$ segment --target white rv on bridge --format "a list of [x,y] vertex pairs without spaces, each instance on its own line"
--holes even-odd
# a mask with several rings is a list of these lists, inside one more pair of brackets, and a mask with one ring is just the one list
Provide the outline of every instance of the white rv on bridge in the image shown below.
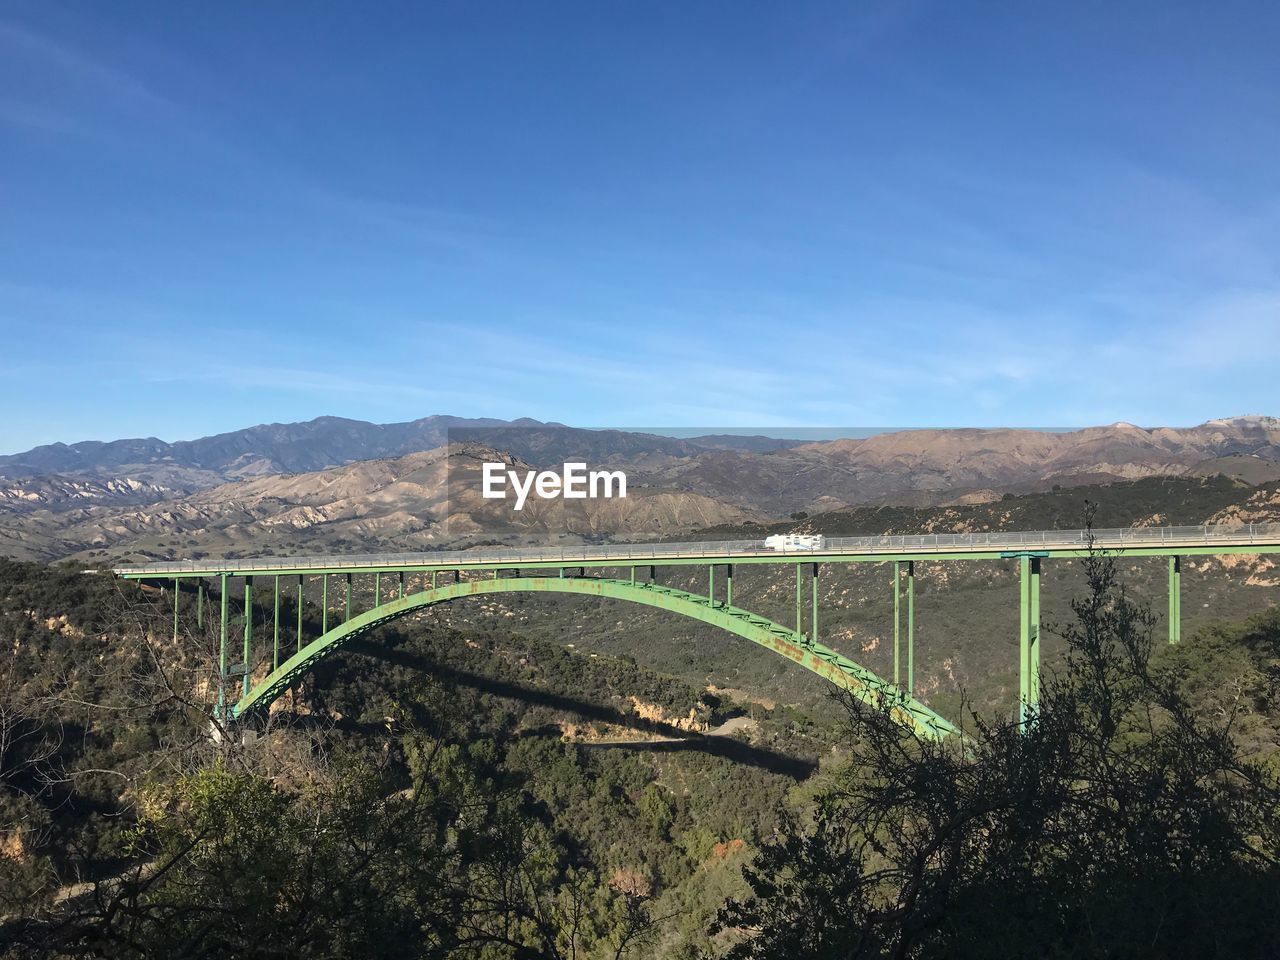
[[825,549],[825,538],[821,535],[786,534],[784,535],[773,535],[766,538],[764,544],[767,549],[782,552],[807,551],[819,551]]

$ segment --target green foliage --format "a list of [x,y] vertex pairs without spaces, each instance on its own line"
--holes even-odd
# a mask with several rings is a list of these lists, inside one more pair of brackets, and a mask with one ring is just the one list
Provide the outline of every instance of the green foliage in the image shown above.
[[[5,701],[43,707],[23,721],[48,738],[43,752],[33,740],[25,755],[56,783],[48,792],[21,790],[13,777],[0,784],[0,811],[26,831],[19,855],[0,858],[0,955],[29,956],[299,956],[604,957],[649,955],[652,948],[686,956],[706,945],[705,925],[721,901],[707,891],[742,882],[715,845],[768,834],[791,779],[786,774],[697,749],[666,753],[592,748],[564,739],[562,725],[649,737],[679,734],[674,727],[638,717],[632,699],[686,718],[691,708],[708,722],[733,705],[622,657],[586,657],[552,642],[410,624],[384,634],[383,642],[347,651],[308,679],[300,698],[306,717],[279,716],[244,743],[208,743],[207,701],[182,699],[199,674],[156,675],[155,664],[173,667],[208,656],[200,635],[172,642],[172,598],[110,581],[15,563],[1,569],[0,613],[22,638],[20,655],[6,662],[20,695]],[[4,770],[37,783],[10,751]],[[315,716],[342,718],[316,730]]]
[[[151,601],[135,586],[67,567],[52,567],[0,560],[0,759],[0,917],[46,901],[63,882],[89,879],[120,857],[126,820],[120,817],[117,797],[129,778],[146,767],[159,743],[182,740],[187,706],[170,692],[149,646],[158,619]],[[166,667],[177,677],[184,672],[184,657],[176,653]]]
[[[1241,481],[1220,475],[1203,478],[1181,477],[1152,477],[1138,480],[1064,487],[1055,484],[1049,491],[1004,494],[995,502],[940,507],[872,506],[816,514],[807,518],[806,529],[829,536],[853,536],[919,532],[941,528],[940,523],[952,523],[969,530],[1014,530],[1078,529],[1085,514],[1091,511],[1097,528],[1125,527],[1158,515],[1167,524],[1196,524],[1256,492],[1280,489],[1280,483],[1271,482],[1255,488]],[[720,526],[698,531],[697,539],[737,539],[743,535],[742,527]],[[783,522],[765,526],[764,533],[788,532],[794,524]]]
[[456,748],[416,743],[412,785],[403,791],[367,766],[341,770],[331,783],[296,796],[260,776],[213,768],[152,789],[144,800],[137,850],[151,866],[130,882],[121,910],[93,933],[115,956],[248,956],[269,943],[277,956],[485,956],[494,948],[554,957],[559,928],[543,900],[556,900],[560,855],[544,826],[521,810],[519,793],[500,789]]
[[26,931],[13,943],[56,945],[59,953],[97,957],[361,957],[546,958],[616,956],[620,947],[641,938],[651,919],[639,900],[611,890],[592,871],[573,867],[549,825],[517,786],[455,745],[426,740],[410,735],[411,783],[401,788],[394,767],[340,762],[328,776],[301,791],[291,791],[269,778],[220,763],[173,780],[158,781],[141,792],[136,825],[129,835],[132,868],[96,886],[91,899],[58,920]]
[[1213,624],[1197,632],[1190,642],[1159,648],[1154,663],[1176,684],[1201,722],[1225,726],[1243,755],[1280,775],[1280,614],[1274,611],[1256,615],[1241,624]]
[[1277,781],[1266,769],[1244,758],[1227,725],[1205,714],[1206,697],[1189,697],[1185,661],[1152,656],[1152,618],[1128,598],[1109,559],[1087,561],[1089,591],[1074,605],[1076,620],[1063,631],[1069,652],[1061,672],[1046,679],[1039,712],[1026,730],[1013,723],[987,724],[977,716],[969,743],[932,744],[907,737],[883,715],[850,707],[853,758],[819,796],[812,822],[793,814],[747,873],[753,897],[731,903],[720,917],[721,928],[752,933],[731,951],[732,957],[1069,957],[1073,958],[1198,956],[1273,957],[1280,951],[1280,828]]
[[[1092,566],[1045,683],[1043,709],[1029,734],[977,717],[969,750],[918,743],[849,704],[853,734],[819,776],[795,786],[795,769],[831,753],[820,710],[758,709],[753,744],[682,739],[674,726],[640,718],[635,703],[713,724],[737,712],[731,698],[704,690],[701,634],[678,635],[629,611],[630,651],[669,660],[688,680],[606,653],[613,612],[515,601],[485,619],[407,620],[325,662],[273,719],[242,743],[207,742],[207,690],[199,687],[209,637],[196,633],[172,642],[172,597],[68,570],[0,562],[0,643],[14,646],[0,677],[0,867],[0,956],[176,956],[551,958],[766,956],[1149,957],[1179,955],[1264,956],[1277,949],[1275,748],[1280,739],[1280,616],[1202,631],[1176,648],[1151,643],[1152,622],[1120,587],[1116,565]],[[884,583],[831,578],[823,586],[848,599],[826,618],[827,630],[854,623],[862,599]],[[734,596],[757,589],[785,615],[792,585],[743,569]],[[998,579],[955,564],[951,582],[967,603]],[[670,749],[603,746],[576,738],[673,737]],[[956,649],[965,654],[971,622],[952,619]],[[1072,587],[1056,565],[1056,591]],[[936,602],[923,578],[918,597]]]

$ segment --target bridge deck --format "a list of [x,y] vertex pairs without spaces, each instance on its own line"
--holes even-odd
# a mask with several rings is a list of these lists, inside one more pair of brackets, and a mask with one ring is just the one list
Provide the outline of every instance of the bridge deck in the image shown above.
[[897,559],[994,559],[1014,553],[1032,552],[1053,557],[1079,557],[1088,553],[1091,540],[1096,549],[1140,556],[1193,555],[1243,553],[1280,553],[1280,524],[1248,524],[1228,526],[1148,527],[1086,531],[1074,530],[879,536],[828,538],[822,551],[765,549],[762,540],[630,543],[607,545],[567,545],[561,548],[481,549],[403,554],[248,558],[158,562],[114,568],[115,575],[133,579],[234,575],[307,574],[388,571],[440,571],[542,567],[677,565],[725,562],[741,563],[812,562],[878,562]]

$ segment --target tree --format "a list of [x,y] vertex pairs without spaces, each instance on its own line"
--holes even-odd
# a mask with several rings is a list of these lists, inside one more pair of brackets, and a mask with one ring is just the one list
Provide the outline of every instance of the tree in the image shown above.
[[644,943],[654,923],[643,901],[613,892],[590,870],[575,868],[526,794],[457,744],[419,738],[408,747],[413,783],[402,789],[383,770],[361,761],[338,764],[330,777],[294,792],[267,777],[220,764],[147,787],[139,801],[129,869],[90,886],[60,911],[24,928],[9,946],[28,948],[15,956],[74,956],[124,958],[430,958],[538,960],[623,956]]
[[484,778],[457,748],[436,742],[422,746],[411,787],[396,791],[382,771],[353,764],[311,790],[293,794],[264,776],[217,766],[148,788],[141,800],[133,850],[136,867],[95,887],[92,895],[61,923],[58,933],[66,953],[109,957],[342,957],[467,956],[556,957],[557,919],[547,905],[555,896],[559,853],[546,829],[522,809],[520,795]]
[[1184,696],[1180,668],[1153,658],[1152,617],[1125,594],[1112,559],[1095,553],[1085,561],[1089,592],[1073,604],[1074,621],[1060,632],[1069,650],[1061,671],[1044,679],[1041,702],[1030,726],[971,715],[972,735],[940,743],[919,740],[894,724],[886,712],[869,710],[845,698],[853,757],[819,796],[808,818],[793,813],[745,874],[753,896],[727,904],[716,925],[743,937],[729,954],[736,958],[975,957],[1131,958],[1181,956],[1275,957],[1280,954],[1280,792],[1271,773],[1241,757],[1227,720],[1213,724]]
[[59,751],[65,734],[46,698],[28,688],[19,675],[17,656],[10,656],[0,670],[0,918],[19,913],[26,902],[51,888],[55,878],[48,857],[37,852],[49,830],[49,815],[44,803],[55,786],[66,779],[59,762]]

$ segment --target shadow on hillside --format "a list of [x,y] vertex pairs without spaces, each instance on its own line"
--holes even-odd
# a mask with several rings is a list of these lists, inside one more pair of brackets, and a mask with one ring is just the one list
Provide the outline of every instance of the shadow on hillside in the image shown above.
[[[417,653],[401,649],[392,649],[382,644],[354,641],[346,649],[414,671],[428,673],[441,680],[507,699],[568,713],[585,720],[613,724],[670,740],[598,744],[582,743],[587,747],[598,749],[625,749],[664,752],[698,751],[800,780],[809,777],[817,768],[816,761],[794,757],[727,736],[710,736],[681,729],[672,724],[648,720],[615,708],[512,682],[495,679],[441,664]],[[552,726],[525,732],[531,734],[558,733],[560,728]]]

